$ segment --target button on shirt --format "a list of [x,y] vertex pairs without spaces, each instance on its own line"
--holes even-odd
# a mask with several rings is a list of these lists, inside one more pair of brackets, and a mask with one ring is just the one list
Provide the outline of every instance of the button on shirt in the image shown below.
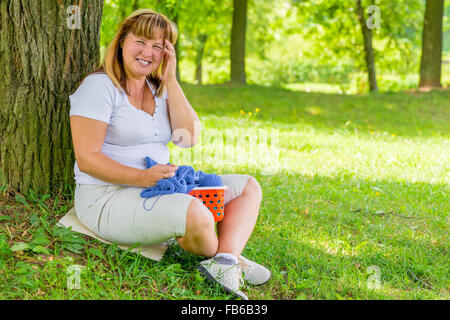
[[[96,73],[88,76],[74,93],[69,97],[71,105],[70,116],[76,115],[105,122],[108,126],[102,149],[102,153],[124,165],[140,169],[146,169],[145,162],[145,156],[150,157],[159,163],[169,163],[170,156],[169,149],[167,145],[171,139],[172,133],[166,107],[167,92],[161,97],[156,97],[156,87],[146,79],[146,82],[155,97],[155,110],[153,116],[146,112],[135,107],[130,103],[124,90],[116,88],[106,73]],[[74,171],[76,184],[97,184],[110,185],[110,183],[97,179],[79,170],[77,162],[75,162]]]

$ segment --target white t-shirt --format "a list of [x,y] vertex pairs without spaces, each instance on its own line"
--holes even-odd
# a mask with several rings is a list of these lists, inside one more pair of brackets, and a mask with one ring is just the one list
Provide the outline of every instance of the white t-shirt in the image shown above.
[[[149,156],[158,163],[168,163],[170,159],[169,149],[167,145],[171,139],[172,133],[166,107],[167,92],[161,97],[155,97],[155,110],[153,116],[146,112],[136,108],[129,101],[123,89],[117,89],[107,74],[100,73],[88,75],[77,90],[69,97],[71,105],[70,116],[76,115],[102,121],[108,124],[107,131],[101,152],[114,160],[124,165],[140,169],[146,169],[145,157]],[[113,184],[95,178],[79,170],[77,162],[75,162],[74,167],[75,183],[80,184],[97,184],[108,185]],[[156,95],[156,89],[153,84],[146,80],[153,94]]]

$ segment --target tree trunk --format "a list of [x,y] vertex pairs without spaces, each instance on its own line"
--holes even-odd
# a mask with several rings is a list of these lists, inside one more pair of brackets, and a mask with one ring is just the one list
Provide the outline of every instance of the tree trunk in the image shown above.
[[230,77],[232,82],[246,83],[245,64],[245,41],[247,13],[247,0],[233,0],[234,9],[233,14],[233,18],[231,34],[230,59],[231,61],[231,73]]
[[202,33],[198,35],[198,42],[196,60],[196,73],[195,77],[196,83],[201,85],[202,83],[202,63],[204,52],[204,50],[207,38],[207,34],[202,34]]
[[365,59],[368,75],[369,87],[370,91],[376,91],[378,90],[376,78],[376,73],[374,59],[374,55],[372,41],[372,30],[367,27],[366,18],[364,14],[364,11],[361,4],[361,0],[356,0],[357,11],[356,11],[361,28],[364,41]]
[[437,88],[441,87],[441,72],[442,56],[443,28],[443,22],[444,0],[427,0],[423,27],[422,42],[422,51],[420,71],[420,79],[419,88],[431,88],[435,87]]
[[74,156],[70,131],[69,114],[70,106],[68,96],[76,90],[81,79],[98,65],[99,55],[100,26],[103,6],[103,1],[79,1],[81,6],[78,12],[72,6],[74,0],[44,0],[40,1],[10,0],[1,0],[0,7],[0,72],[3,79],[0,83],[0,183],[6,184],[11,192],[28,193],[30,189],[40,193],[61,190],[73,186],[73,174]]

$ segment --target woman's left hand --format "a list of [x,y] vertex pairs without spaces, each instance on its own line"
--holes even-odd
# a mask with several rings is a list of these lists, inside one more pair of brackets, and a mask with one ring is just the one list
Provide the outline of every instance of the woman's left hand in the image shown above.
[[164,60],[162,69],[163,77],[166,83],[172,80],[176,80],[176,55],[175,50],[173,46],[169,40],[165,39],[163,56]]

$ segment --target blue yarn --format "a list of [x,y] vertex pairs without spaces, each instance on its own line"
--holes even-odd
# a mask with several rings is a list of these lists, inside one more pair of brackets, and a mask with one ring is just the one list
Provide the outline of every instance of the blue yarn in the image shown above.
[[[162,195],[177,193],[188,193],[196,187],[224,186],[222,180],[219,175],[205,173],[199,170],[195,171],[193,167],[183,165],[178,167],[177,171],[175,172],[175,176],[165,179],[159,180],[155,186],[147,188],[141,191],[140,196],[146,199],[143,204],[144,210],[151,211],[156,203]],[[145,160],[147,169],[157,164],[158,163],[149,157],[145,157]],[[145,206],[146,201],[151,198],[156,196],[158,196],[149,210]]]
[[199,182],[198,187],[218,186],[223,186],[223,183],[221,178],[220,177],[220,176],[213,174],[206,174],[200,171],[201,175],[203,175],[203,176],[199,178]]

